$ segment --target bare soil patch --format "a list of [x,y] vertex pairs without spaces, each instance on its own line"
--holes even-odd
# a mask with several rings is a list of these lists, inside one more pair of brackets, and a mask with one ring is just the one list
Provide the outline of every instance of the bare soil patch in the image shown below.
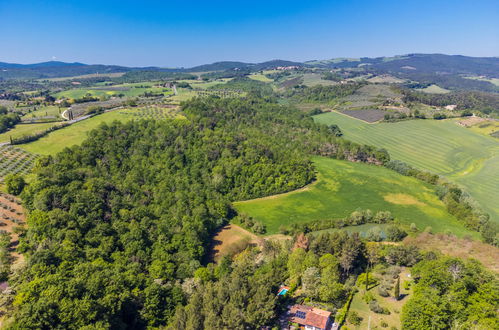
[[452,235],[439,234],[435,235],[427,233],[423,233],[416,237],[408,237],[404,240],[404,244],[409,244],[414,245],[424,250],[436,249],[445,254],[454,257],[462,258],[466,259],[471,258],[478,260],[486,267],[496,273],[499,273],[499,248],[477,241],[458,238]]
[[224,255],[234,255],[242,251],[250,245],[259,246],[262,244],[263,240],[256,235],[234,224],[228,224],[218,230],[212,240],[211,251],[207,261],[212,262],[218,262]]
[[466,119],[462,119],[458,121],[458,124],[462,126],[469,127],[481,122],[486,121],[488,120],[484,118],[472,116],[473,117],[467,117]]
[[415,205],[422,206],[427,205],[416,198],[413,196],[406,194],[400,193],[394,194],[390,194],[384,195],[383,198],[388,202],[399,205]]

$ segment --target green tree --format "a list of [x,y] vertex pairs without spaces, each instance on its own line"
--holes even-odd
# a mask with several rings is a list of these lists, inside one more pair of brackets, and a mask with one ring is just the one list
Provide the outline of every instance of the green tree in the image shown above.
[[24,179],[21,175],[17,174],[10,174],[5,177],[5,183],[7,191],[9,194],[18,195],[21,193],[24,188],[26,184],[26,183]]
[[399,300],[400,296],[400,277],[401,276],[397,277],[397,281],[395,286],[394,289],[394,298],[397,300]]

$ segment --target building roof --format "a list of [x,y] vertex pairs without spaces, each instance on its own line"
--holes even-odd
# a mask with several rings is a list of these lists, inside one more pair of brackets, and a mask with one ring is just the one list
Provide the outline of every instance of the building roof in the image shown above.
[[291,307],[289,311],[290,315],[290,321],[303,325],[313,326],[313,327],[325,329],[327,327],[331,312],[308,306],[300,305],[296,304]]

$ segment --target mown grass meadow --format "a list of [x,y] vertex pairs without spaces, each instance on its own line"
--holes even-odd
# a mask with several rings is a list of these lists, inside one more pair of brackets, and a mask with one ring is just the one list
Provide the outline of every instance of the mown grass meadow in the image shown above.
[[480,204],[491,216],[494,221],[499,222],[499,205],[498,201],[499,191],[499,139],[483,135],[458,125],[454,119],[437,121],[433,120],[412,120],[394,123],[385,123],[369,124],[336,112],[330,112],[313,117],[317,122],[327,124],[337,124],[341,129],[346,139],[356,142],[371,145],[388,150],[392,158],[403,161],[415,167],[441,175],[463,186]]
[[318,173],[316,182],[307,187],[294,192],[253,200],[233,203],[239,212],[247,214],[266,225],[268,234],[278,233],[280,225],[288,225],[294,223],[305,223],[310,221],[345,217],[358,208],[380,211],[389,210],[402,224],[409,225],[414,222],[420,231],[430,226],[436,232],[443,232],[449,230],[458,236],[469,234],[477,236],[468,230],[452,216],[448,214],[444,205],[434,193],[433,187],[413,178],[403,176],[395,172],[382,167],[360,163],[354,163],[326,158],[316,157],[314,160]]

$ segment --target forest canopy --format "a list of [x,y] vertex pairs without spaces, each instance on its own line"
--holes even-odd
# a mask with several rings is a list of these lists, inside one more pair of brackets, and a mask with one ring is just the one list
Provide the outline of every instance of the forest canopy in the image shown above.
[[42,329],[57,323],[61,328],[78,328],[88,325],[117,328],[167,325],[177,306],[185,303],[180,283],[191,277],[201,265],[211,233],[236,214],[229,202],[285,192],[301,187],[314,180],[315,172],[308,155],[318,154],[345,159],[381,164],[389,160],[388,154],[371,147],[354,144],[337,137],[328,127],[315,124],[312,119],[296,109],[257,99],[220,99],[212,97],[195,99],[182,105],[188,120],[115,122],[95,129],[82,145],[66,149],[55,156],[41,159],[35,169],[36,179],[23,189],[22,197],[30,212],[27,232],[21,236],[19,251],[27,256],[30,264],[17,280],[14,307],[15,328]]

